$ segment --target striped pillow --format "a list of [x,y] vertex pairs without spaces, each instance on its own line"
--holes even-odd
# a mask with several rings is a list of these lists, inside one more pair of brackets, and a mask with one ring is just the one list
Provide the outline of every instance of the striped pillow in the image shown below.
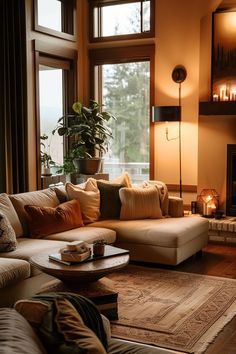
[[120,220],[126,220],[147,219],[149,218],[154,219],[158,219],[163,217],[160,205],[160,198],[159,191],[156,185],[144,188],[121,188],[119,192],[121,201],[121,205]]

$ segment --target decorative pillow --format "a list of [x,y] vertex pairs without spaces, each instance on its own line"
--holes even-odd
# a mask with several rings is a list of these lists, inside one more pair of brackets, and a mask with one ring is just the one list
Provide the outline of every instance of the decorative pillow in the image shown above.
[[160,206],[160,200],[158,188],[155,186],[151,186],[148,188],[121,188],[119,192],[121,201],[121,208],[120,219],[122,220],[145,219],[150,218],[154,219],[162,218],[162,212]]
[[72,304],[66,299],[59,298],[56,303],[57,309],[57,314],[55,319],[57,326],[58,330],[63,336],[66,342],[72,343],[82,349],[86,350],[87,353],[92,354],[105,354],[107,353],[101,342],[92,330],[85,325],[80,315]]
[[125,187],[125,185],[112,183],[108,181],[102,181],[98,180],[97,182],[97,186],[100,192],[100,214],[101,212],[100,218],[103,219],[110,219],[119,218],[120,216],[121,203],[119,193],[120,188]]
[[131,188],[132,186],[132,181],[130,175],[129,176],[128,172],[123,172],[121,175],[112,180],[112,183],[116,183],[124,185],[126,187]]
[[17,246],[16,234],[8,219],[4,214],[0,212],[0,252],[9,252],[15,250]]
[[50,310],[50,306],[48,303],[38,300],[25,299],[17,301],[14,305],[15,310],[18,312],[29,322],[32,327],[37,328],[40,326],[46,313]]
[[55,208],[47,207],[43,207],[31,205],[25,205],[25,209],[28,216],[28,221],[30,233],[30,236],[34,238],[42,238],[46,236],[51,234],[68,230],[84,226],[81,213],[80,206],[80,202],[75,199],[61,204]]
[[145,181],[143,182],[143,186],[144,188],[149,187],[155,185],[158,187],[160,195],[160,203],[163,216],[164,215],[168,215],[169,211],[169,202],[168,191],[167,187],[165,183],[160,181],[151,180],[149,181]]
[[1,195],[0,193],[0,210],[8,219],[15,231],[16,235],[16,237],[19,237],[23,235],[23,229],[21,223],[14,207],[9,197],[6,193],[2,193]]
[[14,306],[19,313],[24,316],[37,332],[48,353],[58,353],[62,354],[75,353],[105,354],[107,345],[107,335],[105,331],[102,318],[96,306],[88,299],[82,296],[70,293],[62,293],[48,293],[37,295],[30,299],[17,301]]
[[80,202],[82,217],[85,224],[86,224],[97,221],[99,219],[100,215],[100,193],[97,187],[96,187],[89,179],[85,185],[85,189],[82,189],[80,186],[76,185],[71,184],[73,183],[67,182],[66,185],[66,190],[68,197],[69,200],[77,198]]
[[61,186],[59,187],[55,187],[53,188],[55,192],[60,203],[63,203],[68,201],[67,195],[66,193],[65,186]]
[[59,205],[59,201],[56,195],[55,191],[48,188],[48,189],[30,192],[22,193],[12,195],[8,195],[17,213],[23,228],[23,233],[25,237],[29,234],[27,218],[27,214],[24,208],[25,205],[34,205],[44,207],[55,207]]

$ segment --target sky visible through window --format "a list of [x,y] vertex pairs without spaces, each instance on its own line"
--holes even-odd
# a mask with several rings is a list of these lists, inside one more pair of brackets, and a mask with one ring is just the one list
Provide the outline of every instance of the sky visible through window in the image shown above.
[[61,31],[62,31],[62,25],[61,21],[62,13],[61,2],[57,0],[37,0],[38,2],[38,24],[41,26],[49,28],[54,30]]

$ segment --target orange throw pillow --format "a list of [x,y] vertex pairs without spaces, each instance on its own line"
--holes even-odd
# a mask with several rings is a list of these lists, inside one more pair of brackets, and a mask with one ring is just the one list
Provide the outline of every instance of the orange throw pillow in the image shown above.
[[48,235],[55,233],[61,232],[75,228],[79,227],[84,226],[82,218],[79,200],[73,198],[73,200],[63,203],[54,208],[52,207],[43,207],[31,205],[25,205],[25,209],[27,213],[29,228],[30,232],[30,236],[36,238],[42,238]]

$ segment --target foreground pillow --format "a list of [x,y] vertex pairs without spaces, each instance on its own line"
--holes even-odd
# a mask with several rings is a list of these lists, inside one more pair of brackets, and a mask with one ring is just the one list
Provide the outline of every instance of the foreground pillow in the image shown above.
[[120,184],[112,183],[108,181],[101,181],[97,180],[97,186],[100,192],[100,214],[101,212],[100,218],[103,219],[115,219],[120,217],[121,203],[119,194],[119,190],[125,185]]
[[77,353],[102,354],[106,354],[107,338],[104,328],[103,321],[99,312],[95,305],[88,299],[84,297],[70,293],[44,293],[46,294],[37,295],[30,299],[22,300],[17,301],[14,306],[19,313],[24,316],[37,332],[48,353],[58,353],[62,354]]
[[1,212],[0,213],[0,252],[9,252],[15,250],[17,246],[16,234],[7,217]]
[[89,180],[85,185],[85,189],[82,189],[80,186],[76,185],[71,184],[73,183],[67,182],[66,185],[66,190],[68,197],[68,199],[75,199],[75,198],[79,200],[81,208],[82,218],[85,224],[86,224],[97,221],[99,219],[100,215],[100,193],[97,187],[93,182]]
[[76,199],[63,203],[54,208],[50,207],[43,207],[31,205],[25,205],[25,210],[27,214],[28,220],[28,224],[30,232],[30,236],[34,238],[42,238],[48,235],[84,226],[81,213],[80,206],[80,202]]
[[143,189],[141,188],[121,188],[119,192],[121,201],[121,208],[120,219],[123,220],[148,219],[147,218],[155,219],[162,218],[162,212],[160,206],[160,198],[158,188],[155,186],[151,186]]

